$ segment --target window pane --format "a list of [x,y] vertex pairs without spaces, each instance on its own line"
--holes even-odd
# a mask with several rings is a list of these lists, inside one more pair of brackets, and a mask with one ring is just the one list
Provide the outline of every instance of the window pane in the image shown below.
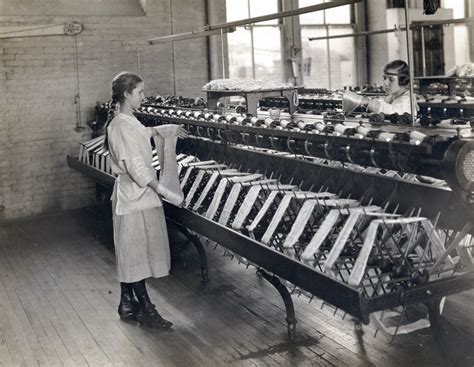
[[[345,86],[351,86],[356,83],[355,76],[356,71],[355,70],[356,57],[355,50],[355,39],[352,37],[343,38],[329,39],[330,62],[331,89],[341,89]],[[352,27],[348,26],[331,26],[329,29],[329,35],[336,35],[353,33]]]
[[281,45],[281,34],[279,27],[270,26],[268,27],[257,27],[253,28],[254,40],[255,76],[256,79],[272,80],[284,81],[284,72]]
[[326,24],[350,24],[351,20],[351,9],[350,5],[344,5],[346,6],[342,6],[326,10],[325,9],[326,20]]
[[453,18],[463,18],[467,15],[465,15],[464,1],[460,0],[444,0],[442,6],[447,9],[453,9]]
[[227,20],[228,22],[248,18],[249,16],[248,2],[243,0],[226,0],[226,14]]
[[[316,11],[318,12],[313,12],[300,15],[300,23],[303,24],[324,24],[324,11]],[[299,8],[315,5],[323,3],[323,0],[299,0]]]
[[[250,0],[250,17],[255,17],[269,14],[278,13],[278,4],[277,0],[267,0],[263,1],[259,0]],[[278,24],[278,19],[271,20],[257,23],[258,25],[273,24]],[[242,0],[243,3],[246,0]]]
[[[346,5],[333,8],[327,10],[314,12],[300,15],[300,24],[324,24],[324,15],[325,17],[325,24],[349,24],[351,21],[351,5]],[[331,1],[317,0],[299,0],[299,8],[324,3],[330,2]]]
[[[458,65],[466,64],[470,63],[470,59],[469,34],[469,30],[468,26],[462,24],[454,25],[454,39],[457,41],[454,43],[455,55],[455,64]],[[449,70],[452,66],[446,64],[446,70]],[[471,48],[474,47],[471,41]]]
[[301,31],[303,51],[303,57],[310,57],[311,59],[310,76],[304,75],[304,86],[308,88],[329,88],[329,72],[328,63],[327,44],[326,40],[308,41],[308,37],[317,37],[326,36],[326,31],[324,27],[305,27],[301,26]]
[[251,40],[251,32],[239,26],[235,32],[227,34],[228,40],[229,68],[229,78],[253,78],[252,63]]

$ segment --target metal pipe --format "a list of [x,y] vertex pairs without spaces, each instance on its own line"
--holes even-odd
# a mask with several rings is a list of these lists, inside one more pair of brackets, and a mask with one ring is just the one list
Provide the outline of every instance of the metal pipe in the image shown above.
[[426,59],[425,44],[424,31],[424,27],[421,27],[421,42],[422,60],[422,66],[423,76],[426,76]]
[[183,40],[191,36],[195,37],[206,36],[205,32],[226,28],[230,28],[255,23],[276,19],[308,13],[337,7],[361,2],[364,0],[336,0],[329,3],[325,3],[276,13],[241,20],[213,25],[208,25],[198,28],[192,32],[168,36],[152,38],[147,40],[147,42],[152,44],[156,42],[165,42],[174,40],[176,39],[168,39],[171,37],[176,37],[181,36]]
[[80,91],[80,82],[79,71],[78,48],[78,44],[77,35],[74,35],[75,62],[76,85],[76,92],[77,92],[74,98],[74,102],[76,105],[76,125],[75,130],[77,131],[81,131],[85,129],[86,128],[82,126],[81,107],[81,103],[80,98],[81,98]]
[[235,31],[235,27],[231,27],[227,28],[223,28],[215,30],[202,31],[194,30],[192,32],[188,32],[174,35],[174,34],[167,36],[159,37],[146,40],[151,45],[160,43],[164,43],[178,41],[185,40],[193,38],[198,38],[207,36],[218,35],[223,32],[226,33],[230,33]]
[[[251,49],[251,53],[252,69],[252,78],[255,79],[256,79],[255,57],[254,40],[254,33],[252,28],[247,29],[250,31],[250,36],[251,46],[250,44]],[[250,0],[247,0],[247,4],[249,11],[249,16],[250,14]]]
[[366,31],[362,32],[350,33],[338,35],[329,36],[313,37],[309,37],[308,39],[309,41],[313,41],[329,39],[343,38],[352,37],[358,37],[387,33],[392,33],[398,31],[405,30],[405,27],[398,27],[400,28],[395,27],[395,28],[381,30],[373,31]]
[[137,71],[140,76],[141,72],[140,63],[141,62],[140,57],[140,50],[138,46],[137,49]]
[[470,23],[474,22],[474,18],[472,17],[466,17],[464,18],[460,18],[444,20],[437,20],[431,21],[417,22],[417,24],[415,24],[411,25],[411,29],[420,27],[424,27],[432,25],[456,24],[463,23]]
[[222,67],[222,78],[225,79],[226,79],[225,72],[225,67],[224,50],[224,42],[223,33],[223,29],[221,29],[220,32],[221,49]]
[[[175,57],[175,53],[174,42],[171,42],[172,61],[173,73],[173,94],[176,95],[176,72]],[[173,21],[173,15],[172,2],[171,0],[169,1],[170,13],[170,26],[171,34],[175,33],[174,32]]]
[[410,102],[410,106],[412,118],[412,124],[416,123],[415,122],[416,114],[416,109],[414,101],[413,76],[414,70],[412,50],[413,50],[412,45],[412,35],[410,27],[408,3],[409,2],[405,1],[405,22],[407,26],[406,28],[407,54],[408,63],[409,67],[409,80]]
[[[398,27],[390,28],[381,30],[371,31],[358,32],[354,33],[348,33],[339,35],[316,37],[309,37],[308,40],[313,41],[337,38],[356,37],[375,35],[378,34],[391,33],[399,31],[406,31],[406,25],[401,25]],[[423,22],[411,25],[409,29],[414,29],[426,27],[432,25],[446,24],[461,23],[466,23],[473,22],[474,18],[460,18],[458,19],[447,20],[441,21],[435,21]]]
[[325,3],[321,4],[304,7],[297,9],[280,12],[256,17],[241,20],[230,22],[213,25],[209,25],[208,28],[212,30],[226,27],[241,26],[248,24],[261,22],[276,19],[308,13],[318,11],[324,10],[341,6],[362,2],[364,0],[336,0],[329,3]]

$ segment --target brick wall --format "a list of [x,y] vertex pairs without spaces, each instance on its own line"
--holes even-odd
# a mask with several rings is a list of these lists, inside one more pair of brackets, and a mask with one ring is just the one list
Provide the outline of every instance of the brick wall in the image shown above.
[[[110,82],[113,76],[124,70],[139,72],[145,78],[146,95],[162,94],[202,95],[201,88],[208,80],[208,61],[207,40],[203,38],[177,42],[173,48],[170,43],[150,46],[145,43],[146,38],[171,34],[171,28],[176,33],[188,31],[193,27],[206,24],[205,0],[195,0],[192,7],[185,0],[147,0],[146,16],[42,17],[0,17],[0,27],[28,25],[61,24],[65,22],[77,21],[83,24],[83,32],[76,37],[70,36],[58,36],[0,39],[0,220],[4,220],[90,205],[94,202],[95,184],[67,166],[66,155],[78,153],[78,143],[91,137],[86,123],[94,119],[94,109],[96,102],[108,101],[110,94]],[[83,131],[76,131],[76,123],[86,127]],[[80,98],[75,97],[79,90]]]

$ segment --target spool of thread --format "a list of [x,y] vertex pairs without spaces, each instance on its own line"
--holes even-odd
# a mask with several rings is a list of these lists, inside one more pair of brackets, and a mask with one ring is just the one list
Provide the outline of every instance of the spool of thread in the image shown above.
[[367,135],[370,131],[371,130],[362,126],[359,126],[357,129],[357,133],[361,135],[362,137],[366,137]]
[[216,123],[217,122],[221,121],[223,117],[219,114],[215,114],[213,115],[213,119]]
[[317,123],[316,123],[315,127],[318,131],[323,132],[325,128],[325,125],[323,123],[319,122]]
[[194,117],[194,118],[198,120],[202,118],[203,116],[202,112],[198,111],[196,111],[196,113],[195,111],[193,115]]
[[305,121],[300,120],[296,122],[298,123],[297,124],[298,128],[303,129],[305,129],[305,126],[308,124],[304,122]]
[[369,116],[369,122],[382,123],[385,121],[385,115],[382,113],[375,113],[370,115]]
[[209,120],[213,119],[213,114],[209,112],[207,112],[204,114],[204,118],[207,120]]
[[399,122],[400,124],[411,125],[413,123],[413,119],[411,114],[406,112],[399,116]]
[[242,125],[244,123],[245,119],[245,117],[241,116],[240,116],[236,118],[236,121],[237,123]]
[[378,140],[389,142],[392,141],[395,136],[395,134],[394,133],[382,132],[377,137]]
[[410,140],[410,144],[417,145],[421,144],[427,136],[427,135],[417,131],[411,131],[409,135]]
[[343,95],[342,100],[342,109],[344,113],[352,113],[361,103],[363,98],[362,96],[350,91],[346,91]]
[[390,115],[389,119],[390,123],[394,124],[398,124],[400,121],[400,115],[397,113],[392,113],[394,114]]
[[258,119],[257,117],[251,117],[250,119],[250,123],[253,125],[257,125]]
[[327,133],[333,133],[335,128],[333,127],[335,126],[330,123],[327,123],[324,129],[324,132]]
[[264,122],[265,126],[270,127],[272,127],[274,124],[274,120],[270,118],[266,117],[268,118],[265,118]]
[[428,127],[430,124],[431,116],[429,115],[422,115],[420,118],[419,122],[421,126]]
[[337,135],[342,135],[348,127],[342,124],[336,124],[334,129],[334,133]]
[[290,121],[286,120],[287,119],[283,119],[281,120],[280,121],[280,126],[283,128],[292,127],[288,125],[290,125]]
[[225,118],[228,123],[232,123],[236,121],[236,117],[231,115],[226,115],[226,117]]
[[430,113],[426,114],[428,115],[422,115],[420,119],[420,123],[421,125],[426,127],[430,125],[436,125],[440,123],[440,120],[438,116]]

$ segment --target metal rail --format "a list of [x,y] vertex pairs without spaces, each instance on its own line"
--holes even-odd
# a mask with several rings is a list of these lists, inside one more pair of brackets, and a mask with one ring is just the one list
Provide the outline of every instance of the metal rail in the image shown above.
[[[314,37],[309,37],[308,40],[313,41],[321,40],[342,38],[355,37],[360,37],[380,34],[391,33],[402,31],[406,31],[406,25],[400,25],[400,26],[392,28],[370,31],[366,31],[337,35]],[[427,27],[434,25],[455,24],[462,24],[474,22],[474,18],[460,18],[458,19],[446,20],[434,21],[418,22],[415,24],[410,25],[410,29],[415,29]]]
[[[331,2],[304,7],[297,9],[286,11],[250,18],[229,22],[212,25],[208,25],[201,27],[195,29],[191,32],[168,36],[151,38],[146,41],[149,43],[167,42],[181,39],[211,35],[204,32],[206,32],[224,29],[228,29],[232,27],[244,26],[250,24],[276,19],[298,15],[337,7],[361,2],[364,0],[336,0]],[[217,34],[220,32],[212,33],[213,34]],[[176,36],[176,40],[172,38]]]

